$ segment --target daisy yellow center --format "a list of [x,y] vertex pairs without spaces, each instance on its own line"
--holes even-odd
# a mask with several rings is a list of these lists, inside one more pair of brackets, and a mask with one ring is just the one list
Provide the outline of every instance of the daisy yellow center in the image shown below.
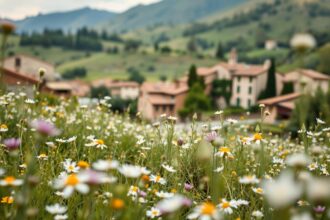
[[104,145],[104,141],[102,139],[98,139],[97,141],[96,139],[97,144],[100,145]]
[[68,176],[66,180],[66,185],[68,185],[73,186],[78,184],[79,182],[79,178],[78,180],[77,175],[73,174],[72,174]]
[[152,213],[153,216],[157,216],[158,215],[158,211],[157,210],[153,210]]
[[68,168],[68,170],[72,171],[73,169],[74,171],[74,166],[70,165]]
[[7,125],[3,124],[1,124],[0,127],[2,129],[8,129]]
[[225,153],[230,153],[230,149],[227,147],[220,147],[219,151]]
[[212,215],[214,212],[216,208],[215,205],[211,204],[213,203],[207,202],[203,204],[202,208],[201,213],[205,215]]
[[47,155],[43,153],[38,156],[40,157],[47,157]]
[[161,178],[158,174],[158,176],[156,176],[155,181],[158,182],[159,182]]
[[255,133],[254,136],[254,140],[262,140],[262,135],[259,133]]
[[11,184],[15,181],[15,177],[11,176],[9,176],[4,179],[4,180],[7,184]]
[[223,206],[221,207],[225,209],[230,207],[230,203],[228,202],[224,202],[220,205]]
[[261,188],[257,188],[256,191],[258,193],[263,193],[263,189]]
[[132,189],[133,192],[137,192],[138,191],[138,187],[134,186]]

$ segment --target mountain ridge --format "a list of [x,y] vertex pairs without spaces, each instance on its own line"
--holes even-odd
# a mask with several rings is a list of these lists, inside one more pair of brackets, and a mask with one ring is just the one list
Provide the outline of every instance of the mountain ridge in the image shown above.
[[[105,10],[93,9],[89,7],[84,7],[82,8],[73,10],[57,12],[47,13],[41,13],[35,16],[30,16],[20,20],[11,20],[17,27],[18,32],[29,32],[27,33],[36,32],[40,32],[47,28],[48,29],[60,29],[66,32],[69,31],[75,31],[79,28],[83,27],[87,27],[92,28],[95,24],[101,20],[110,20],[115,17],[117,13]],[[4,20],[9,20],[8,18]]]

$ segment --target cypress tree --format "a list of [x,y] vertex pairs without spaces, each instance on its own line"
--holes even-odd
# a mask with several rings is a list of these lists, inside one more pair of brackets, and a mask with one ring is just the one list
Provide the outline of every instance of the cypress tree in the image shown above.
[[190,89],[196,82],[198,82],[199,78],[197,74],[197,70],[195,65],[192,65],[189,70],[188,79],[188,85]]
[[221,42],[219,42],[215,56],[217,57],[215,58],[222,59],[224,58],[223,48]]
[[276,96],[276,67],[275,60],[273,57],[271,60],[271,64],[269,69],[268,70],[268,74],[266,87],[265,94],[266,97],[265,98],[273,97]]

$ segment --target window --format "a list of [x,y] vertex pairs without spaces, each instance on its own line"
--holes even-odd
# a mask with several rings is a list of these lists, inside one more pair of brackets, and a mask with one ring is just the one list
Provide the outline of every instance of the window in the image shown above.
[[248,94],[252,94],[252,87],[250,85],[248,89]]
[[21,59],[18,57],[16,57],[15,60],[15,67],[17,68],[21,67]]
[[251,105],[251,101],[252,100],[248,99],[248,106],[250,109]]
[[236,101],[237,108],[238,107],[240,106],[240,98],[237,98]]
[[174,110],[174,106],[172,105],[168,106],[170,107],[170,112],[173,112]]
[[166,110],[166,106],[164,104],[162,107],[162,111],[165,112]]
[[237,86],[237,93],[240,93],[240,86]]
[[239,81],[237,82],[240,82],[241,78],[239,75],[237,80]]
[[155,107],[155,111],[158,112],[159,110],[159,106],[157,104]]
[[249,78],[249,82],[252,83],[253,78],[250,76]]

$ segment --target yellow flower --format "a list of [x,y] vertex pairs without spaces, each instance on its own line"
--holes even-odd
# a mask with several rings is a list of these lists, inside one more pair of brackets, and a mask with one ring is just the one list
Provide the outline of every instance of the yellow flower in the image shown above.
[[6,124],[1,124],[0,126],[0,130],[1,129],[5,130],[9,128],[8,127]]
[[219,150],[219,152],[226,153],[230,153],[230,149],[227,147],[220,147]]
[[88,162],[84,161],[79,161],[77,164],[79,167],[85,169],[89,167],[90,166]]
[[212,215],[216,210],[216,208],[214,204],[210,202],[206,202],[202,204],[202,206],[201,213],[205,215]]
[[104,141],[101,139],[97,139],[96,142],[98,145],[104,145]]
[[14,202],[14,198],[11,196],[6,196],[1,198],[1,203],[13,204],[12,203]]
[[253,138],[255,141],[259,141],[262,140],[262,134],[260,133],[255,133],[253,137]]
[[112,208],[118,210],[124,208],[125,205],[123,200],[121,199],[114,198],[111,202],[111,204],[110,204]]
[[70,174],[67,178],[65,184],[65,185],[74,186],[78,184],[79,182],[79,180],[76,174]]
[[225,201],[221,203],[221,207],[224,209],[225,209],[229,207],[230,207],[230,203],[227,201]]

